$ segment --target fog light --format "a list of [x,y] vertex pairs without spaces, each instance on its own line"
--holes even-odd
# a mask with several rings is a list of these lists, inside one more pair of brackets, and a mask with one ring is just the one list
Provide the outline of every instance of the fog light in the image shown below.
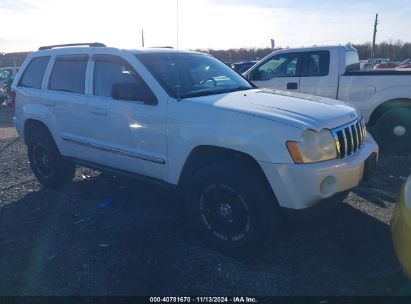
[[329,196],[335,193],[337,186],[337,182],[335,177],[333,176],[328,176],[321,182],[320,189],[321,194],[324,195]]

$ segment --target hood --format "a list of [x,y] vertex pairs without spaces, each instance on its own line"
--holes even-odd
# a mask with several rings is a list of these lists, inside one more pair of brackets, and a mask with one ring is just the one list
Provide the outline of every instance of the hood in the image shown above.
[[293,93],[284,91],[263,89],[253,89],[255,90],[239,91],[230,93],[190,98],[187,101],[205,104],[212,106],[245,113],[286,124],[302,129],[312,128],[319,131],[324,128],[332,129],[343,125],[353,121],[360,115],[354,108],[343,102],[327,98],[299,93]]

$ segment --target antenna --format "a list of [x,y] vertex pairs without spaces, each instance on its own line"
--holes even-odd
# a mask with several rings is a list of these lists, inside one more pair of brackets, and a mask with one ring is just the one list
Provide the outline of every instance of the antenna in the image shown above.
[[141,32],[142,46],[144,49],[144,29],[142,28]]
[[[179,50],[179,0],[176,0],[176,10],[177,8],[176,17],[176,45],[177,53]],[[177,71],[177,100],[179,101],[181,100],[180,95],[181,80],[180,77],[179,58],[178,55],[176,59]]]
[[176,47],[178,52],[179,46],[179,0],[176,0],[177,12],[176,29],[176,45],[177,43]]

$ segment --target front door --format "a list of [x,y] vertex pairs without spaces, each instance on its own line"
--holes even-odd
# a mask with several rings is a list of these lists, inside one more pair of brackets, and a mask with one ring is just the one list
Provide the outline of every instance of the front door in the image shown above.
[[249,74],[249,79],[258,87],[265,88],[282,90],[286,91],[299,92],[300,73],[302,64],[302,53],[284,53],[275,55],[256,66]]
[[102,165],[159,179],[166,179],[166,154],[167,150],[166,129],[166,100],[162,100],[154,94],[132,66],[126,60],[116,56],[108,55],[94,55],[92,59],[92,69],[93,79],[90,88],[91,92],[85,96],[86,112],[88,116],[89,127],[86,131],[85,138],[92,152],[85,155],[86,160]]

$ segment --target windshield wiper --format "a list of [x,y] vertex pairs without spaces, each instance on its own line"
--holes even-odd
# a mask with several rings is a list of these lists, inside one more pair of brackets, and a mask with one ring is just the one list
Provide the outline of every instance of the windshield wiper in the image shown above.
[[224,89],[218,90],[209,91],[211,90],[200,91],[184,94],[181,97],[182,99],[194,97],[207,96],[211,95],[228,93],[232,92],[248,90],[254,89],[252,87],[240,86],[238,87]]

